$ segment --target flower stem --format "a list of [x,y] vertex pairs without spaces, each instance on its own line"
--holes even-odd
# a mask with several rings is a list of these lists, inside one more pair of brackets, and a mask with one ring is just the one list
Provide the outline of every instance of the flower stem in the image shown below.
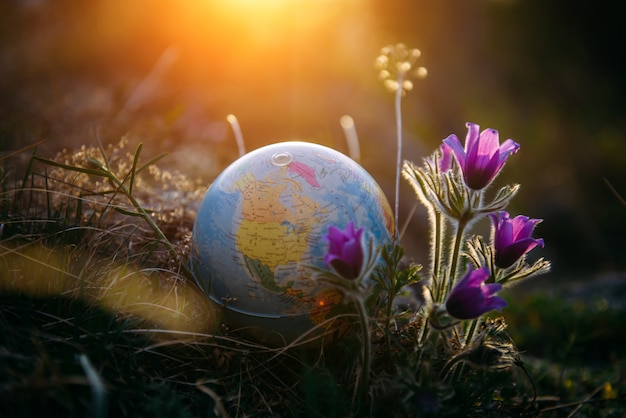
[[453,285],[454,278],[456,277],[457,270],[460,252],[462,245],[462,239],[464,235],[465,228],[467,225],[467,220],[462,218],[458,222],[456,232],[455,241],[454,239],[453,249],[450,260],[450,269],[448,273],[448,278],[445,289],[447,294],[449,294]]
[[440,301],[442,291],[441,282],[439,279],[439,273],[441,264],[443,232],[444,227],[442,214],[432,208],[432,212],[430,217],[433,230],[433,240],[432,247],[433,251],[432,256],[432,275],[434,294],[435,301]]
[[362,367],[360,383],[360,400],[361,416],[369,416],[369,407],[370,403],[369,396],[370,353],[371,347],[371,342],[369,326],[369,322],[363,298],[359,297],[355,297],[354,299],[361,327],[362,339]]
[[471,344],[479,319],[477,318],[471,321],[468,331],[466,334],[464,341],[464,347],[466,347]]
[[402,156],[402,124],[401,101],[403,91],[402,86],[404,76],[403,72],[399,71],[397,80],[398,86],[395,92],[395,109],[396,125],[397,147],[397,160],[395,186],[395,210],[394,214],[395,218],[395,239],[397,243],[399,240],[399,230],[398,226],[399,206],[400,173],[401,172]]
[[[391,331],[390,333],[394,298],[391,290],[389,290],[387,297],[385,325],[385,339],[387,348],[387,352],[391,358]],[[395,288],[395,284],[392,284],[391,288]],[[392,276],[391,280],[396,280]]]
[[[467,332],[465,336],[462,348],[463,350],[468,347],[471,343],[477,327],[480,318],[477,318],[472,320],[470,324]],[[458,380],[461,376],[464,370],[464,364],[461,364],[455,371],[453,376],[453,380]],[[464,352],[466,351],[462,351],[462,353]]]

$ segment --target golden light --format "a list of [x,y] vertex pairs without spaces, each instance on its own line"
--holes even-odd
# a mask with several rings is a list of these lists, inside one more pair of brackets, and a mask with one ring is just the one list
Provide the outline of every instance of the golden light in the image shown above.
[[[163,51],[174,45],[180,53],[180,59],[172,69],[178,81],[190,85],[209,83],[237,83],[238,91],[249,91],[242,83],[256,87],[282,83],[286,74],[301,81],[307,71],[319,75],[319,69],[339,64],[337,59],[328,59],[341,49],[347,57],[360,43],[354,43],[352,27],[364,11],[363,0],[182,0],[178,2],[155,1],[150,3],[151,7],[139,9],[125,6],[124,13],[132,15],[128,20],[142,29],[134,31],[133,45],[142,45],[130,57],[152,57],[153,63]],[[113,22],[121,20],[113,14],[121,10],[107,10],[110,17],[108,30],[115,33],[121,30]]]
[[302,18],[298,23],[303,24],[318,24],[326,18],[333,16],[336,12],[342,9],[349,1],[345,0],[220,0],[211,3],[210,7],[222,14],[222,17],[234,19],[236,20],[241,19],[245,21],[254,22],[259,26],[270,26],[292,24],[294,20]]
[[216,28],[220,34],[220,41],[229,44],[245,44],[249,47],[268,47],[290,42],[295,34],[309,36],[313,32],[328,29],[328,25],[335,16],[354,0],[217,0],[213,1],[184,1],[181,6],[184,10],[182,21],[173,23],[179,25],[179,29],[183,31],[187,29],[196,32],[188,34],[200,38],[206,38],[208,33],[215,33]]
[[290,12],[293,6],[304,2],[289,0],[265,0],[261,1],[257,0],[222,0],[213,3],[214,7],[226,15],[230,15],[236,17],[255,17],[260,20],[269,19],[275,20],[279,18],[284,18],[285,14]]
[[[37,297],[46,297],[61,295],[70,299],[81,299],[111,311],[143,319],[148,326],[177,331],[196,333],[213,333],[219,325],[221,315],[216,306],[211,304],[201,291],[193,286],[186,286],[165,276],[158,278],[130,265],[118,265],[112,262],[92,260],[90,256],[78,252],[76,247],[48,248],[34,244],[14,248],[10,246],[0,245],[0,291],[16,291],[26,295]],[[92,264],[81,265],[79,260],[88,259]]]

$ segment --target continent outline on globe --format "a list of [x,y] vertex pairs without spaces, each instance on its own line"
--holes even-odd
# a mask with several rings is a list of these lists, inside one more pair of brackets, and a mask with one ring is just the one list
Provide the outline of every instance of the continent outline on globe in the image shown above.
[[210,299],[224,308],[224,320],[237,327],[252,328],[259,322],[260,336],[265,332],[282,334],[287,341],[296,338],[296,334],[327,320],[341,300],[338,296],[315,280],[311,267],[322,269],[326,243],[323,238],[331,224],[343,228],[351,219],[379,245],[390,244],[394,225],[391,208],[382,190],[371,176],[355,162],[339,152],[317,144],[293,141],[269,145],[250,152],[227,167],[210,186],[199,209],[193,232],[192,271],[197,282]]

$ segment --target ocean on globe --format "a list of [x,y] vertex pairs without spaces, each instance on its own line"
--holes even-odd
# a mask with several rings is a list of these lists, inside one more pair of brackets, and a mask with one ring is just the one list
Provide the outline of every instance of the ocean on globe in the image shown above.
[[394,223],[391,208],[382,190],[369,173],[347,156],[330,148],[311,143],[293,141],[273,144],[255,150],[241,157],[225,169],[210,186],[199,208],[193,231],[192,270],[196,282],[211,300],[222,307],[223,322],[232,330],[240,330],[260,342],[273,346],[326,339],[339,331],[341,321],[332,321],[346,307],[338,290],[316,280],[315,268],[325,269],[324,256],[328,249],[328,242],[324,239],[331,224],[343,230],[351,219],[357,228],[364,228],[364,247],[372,240],[374,250],[392,242]]

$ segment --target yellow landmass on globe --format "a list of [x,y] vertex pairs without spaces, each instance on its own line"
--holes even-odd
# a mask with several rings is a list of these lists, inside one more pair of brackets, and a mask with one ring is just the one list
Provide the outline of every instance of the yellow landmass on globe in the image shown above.
[[[280,176],[269,176],[261,181],[249,173],[243,176],[234,183],[234,187],[242,193],[242,206],[241,215],[242,219],[237,232],[237,245],[241,252],[249,258],[258,260],[273,271],[278,265],[302,261],[302,257],[307,249],[309,235],[314,225],[320,221],[319,213],[320,205],[308,196],[302,195],[302,187],[297,181],[287,178],[282,171]],[[288,206],[283,203],[281,199],[290,202]]]
[[258,260],[273,271],[280,264],[286,264],[290,262],[300,262],[308,244],[307,240],[313,225],[303,225],[299,227],[294,227],[290,224],[286,224],[279,222],[261,222],[246,220],[244,219],[240,224],[237,235],[237,244],[242,253],[250,258]]

